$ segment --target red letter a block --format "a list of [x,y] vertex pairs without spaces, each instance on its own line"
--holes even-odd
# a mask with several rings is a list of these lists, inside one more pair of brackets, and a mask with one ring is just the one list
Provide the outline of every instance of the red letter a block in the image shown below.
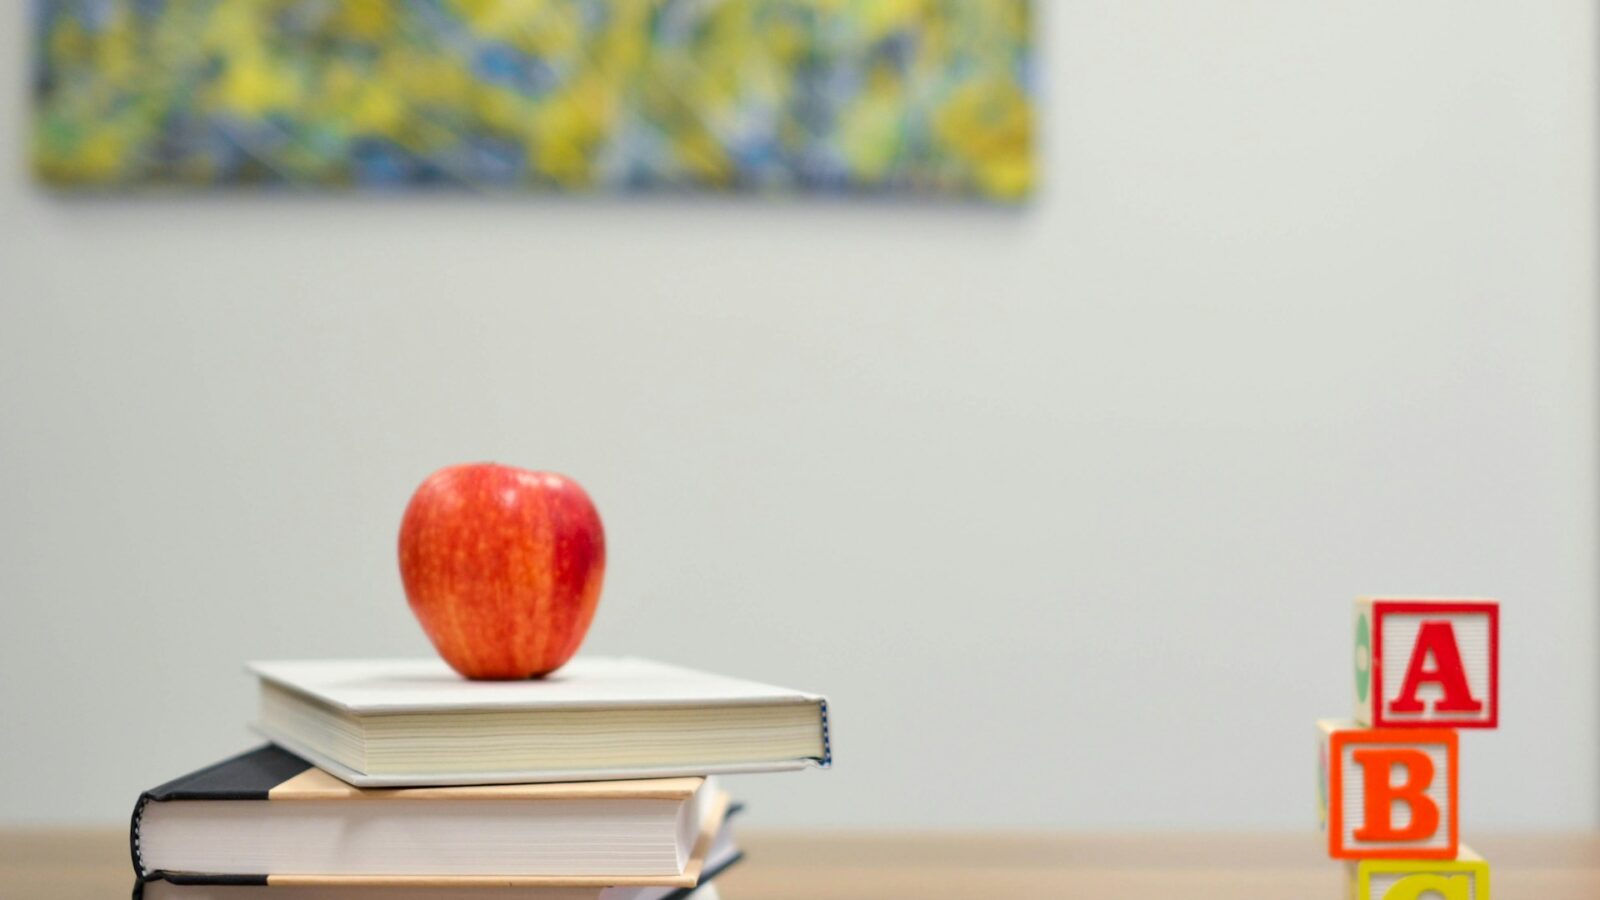
[[1498,602],[1490,600],[1455,600],[1362,598],[1356,602],[1355,662],[1356,722],[1378,728],[1411,727],[1496,728],[1498,723]]
[[1337,859],[1454,859],[1458,849],[1457,785],[1458,746],[1456,733],[1440,729],[1362,729],[1331,722],[1318,722],[1326,741],[1328,766],[1327,823],[1330,856]]

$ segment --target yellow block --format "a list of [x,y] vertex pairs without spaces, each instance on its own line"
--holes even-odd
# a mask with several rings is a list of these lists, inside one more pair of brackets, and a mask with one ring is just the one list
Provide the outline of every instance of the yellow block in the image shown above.
[[1351,900],[1491,900],[1489,864],[1463,844],[1455,860],[1362,860],[1348,865]]

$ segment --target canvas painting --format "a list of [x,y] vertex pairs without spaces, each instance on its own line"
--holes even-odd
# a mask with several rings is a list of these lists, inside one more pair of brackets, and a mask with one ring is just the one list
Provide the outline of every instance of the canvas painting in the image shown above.
[[314,187],[427,186],[579,192],[803,192],[934,195],[1012,202],[1025,199],[1035,186],[1032,15],[1029,0],[33,0],[34,169],[42,181],[64,187],[113,188],[145,185]]

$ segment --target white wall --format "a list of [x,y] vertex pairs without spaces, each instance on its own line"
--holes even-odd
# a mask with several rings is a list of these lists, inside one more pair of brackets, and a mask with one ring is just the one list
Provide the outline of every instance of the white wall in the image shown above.
[[252,693],[240,663],[255,657],[428,653],[398,589],[392,538],[409,491],[438,464],[484,458],[569,472],[591,488],[611,531],[611,572],[588,650],[637,652],[832,693],[837,711],[837,769],[741,782],[756,825],[1310,828],[1314,718],[1347,710],[1348,599],[1359,591],[1474,592],[1507,601],[1503,729],[1465,740],[1464,828],[1600,825],[1597,552],[1595,13],[1588,2],[1044,2],[1044,194],[1022,213],[923,204],[221,197],[63,200],[33,189],[23,173],[24,30],[0,27],[0,229],[0,820],[121,822],[139,789],[244,746]]

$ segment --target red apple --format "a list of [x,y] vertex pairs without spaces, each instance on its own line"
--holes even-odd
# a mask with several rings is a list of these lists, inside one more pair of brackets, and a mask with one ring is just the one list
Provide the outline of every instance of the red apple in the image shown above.
[[411,608],[439,654],[457,673],[472,679],[519,679],[542,676],[559,668],[574,655],[585,636],[598,604],[605,565],[605,545],[602,524],[589,496],[577,483],[561,475],[485,463],[447,467],[429,475],[411,498],[401,524],[398,543],[401,576]]

